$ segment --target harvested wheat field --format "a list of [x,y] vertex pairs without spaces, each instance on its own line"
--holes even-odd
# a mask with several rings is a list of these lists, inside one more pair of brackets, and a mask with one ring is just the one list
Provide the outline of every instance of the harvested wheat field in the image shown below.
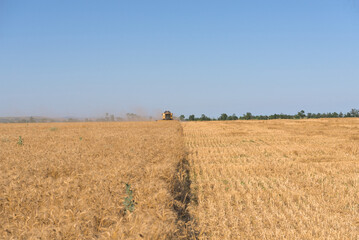
[[184,233],[179,231],[176,211],[173,211],[174,199],[180,199],[180,191],[174,188],[181,188],[181,169],[178,169],[184,156],[184,147],[182,129],[178,122],[136,122],[132,123],[66,123],[36,124],[0,124],[0,166],[1,170],[0,181],[0,239],[151,239],[180,238]]
[[0,124],[0,238],[11,239],[224,239],[359,239],[359,119],[324,119],[320,120],[296,120],[189,122],[180,123],[176,121],[101,123]]
[[359,119],[325,119],[321,120],[286,120],[207,122],[189,122],[183,124],[185,141],[189,151],[188,159],[191,166],[192,192],[193,197],[190,206],[190,213],[195,216],[200,233],[199,239],[359,239]]

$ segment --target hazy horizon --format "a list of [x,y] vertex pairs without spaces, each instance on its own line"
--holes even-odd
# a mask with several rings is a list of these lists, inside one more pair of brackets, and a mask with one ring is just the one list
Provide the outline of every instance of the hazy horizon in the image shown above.
[[222,113],[242,115],[247,112],[266,115],[277,113],[293,114],[301,110],[308,112],[346,112],[359,107],[359,2],[351,0],[305,1],[177,1],[126,2],[110,1],[103,2],[93,1],[15,1],[5,0],[0,2],[0,117],[33,116],[60,117],[100,117],[107,113],[118,115],[132,112],[139,114],[156,115],[167,109],[176,114],[217,117]]

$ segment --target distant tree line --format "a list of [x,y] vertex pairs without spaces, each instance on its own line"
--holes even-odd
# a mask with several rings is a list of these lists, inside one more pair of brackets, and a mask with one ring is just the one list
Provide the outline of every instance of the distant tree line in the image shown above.
[[[226,113],[222,113],[219,117],[215,118],[211,118],[203,114],[199,117],[193,115],[189,115],[187,119],[184,115],[181,115],[173,118],[182,121],[214,121],[218,120],[222,121],[231,120],[259,120],[282,119],[303,119],[332,118],[342,118],[359,117],[359,109],[353,109],[345,114],[343,113],[332,112],[326,113],[307,113],[303,110],[293,115],[286,114],[258,115],[254,115],[249,112],[240,116],[235,115],[237,114],[227,115]],[[109,122],[132,121],[150,121],[154,119],[150,116],[142,116],[132,113],[128,113],[123,117],[116,117],[112,114],[106,113],[104,117],[94,118],[58,118],[36,117],[0,117],[0,123],[40,123],[63,122]]]
[[41,117],[0,117],[0,123],[36,123],[34,122],[41,123],[47,123],[56,122],[56,120],[51,118]]
[[235,115],[237,114],[227,115],[226,113],[222,113],[218,118],[211,118],[203,114],[199,117],[197,117],[194,115],[189,115],[187,119],[183,114],[178,118],[182,121],[214,121],[218,120],[222,121],[231,120],[260,120],[283,119],[307,119],[330,118],[344,118],[359,117],[359,109],[353,109],[345,114],[342,112],[338,113],[336,112],[330,113],[332,112],[326,113],[307,113],[303,110],[299,111],[298,113],[293,115],[286,114],[280,113],[282,114],[262,115],[254,115],[249,112],[240,116]]
[[114,114],[105,113],[105,116],[96,118],[73,118],[75,117],[59,118],[37,117],[29,116],[31,117],[0,117],[0,123],[41,123],[64,122],[110,122],[131,121],[149,121],[154,119],[150,116],[144,116],[138,115],[134,113],[128,113],[124,116],[122,117],[117,117],[116,118]]

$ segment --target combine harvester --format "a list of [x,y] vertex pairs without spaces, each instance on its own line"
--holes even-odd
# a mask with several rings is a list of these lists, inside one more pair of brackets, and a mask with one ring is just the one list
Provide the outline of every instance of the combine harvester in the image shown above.
[[173,120],[173,114],[169,111],[165,111],[162,115],[162,120]]

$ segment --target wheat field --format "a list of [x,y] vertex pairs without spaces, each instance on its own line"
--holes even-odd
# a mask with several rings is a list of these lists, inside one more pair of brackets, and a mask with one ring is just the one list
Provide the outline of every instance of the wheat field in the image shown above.
[[199,239],[359,239],[359,119],[324,119],[322,120],[286,120],[252,121],[200,122],[189,122],[183,124],[186,145],[189,151],[188,159],[191,166],[192,192],[196,198],[191,202],[190,211],[196,219],[200,233]]
[[[0,239],[158,239],[179,238],[178,230],[177,215],[173,209],[174,197],[172,191],[173,180],[179,163],[184,156],[182,129],[178,122],[136,122],[132,123],[66,123],[32,124],[0,124],[0,131]],[[134,211],[130,212],[124,205],[124,200],[127,196],[125,184],[130,184],[134,201]],[[22,139],[22,145],[18,144],[20,135]]]
[[0,239],[359,239],[359,119],[322,119],[316,120],[224,121],[196,122],[160,121],[156,122],[0,124]]

